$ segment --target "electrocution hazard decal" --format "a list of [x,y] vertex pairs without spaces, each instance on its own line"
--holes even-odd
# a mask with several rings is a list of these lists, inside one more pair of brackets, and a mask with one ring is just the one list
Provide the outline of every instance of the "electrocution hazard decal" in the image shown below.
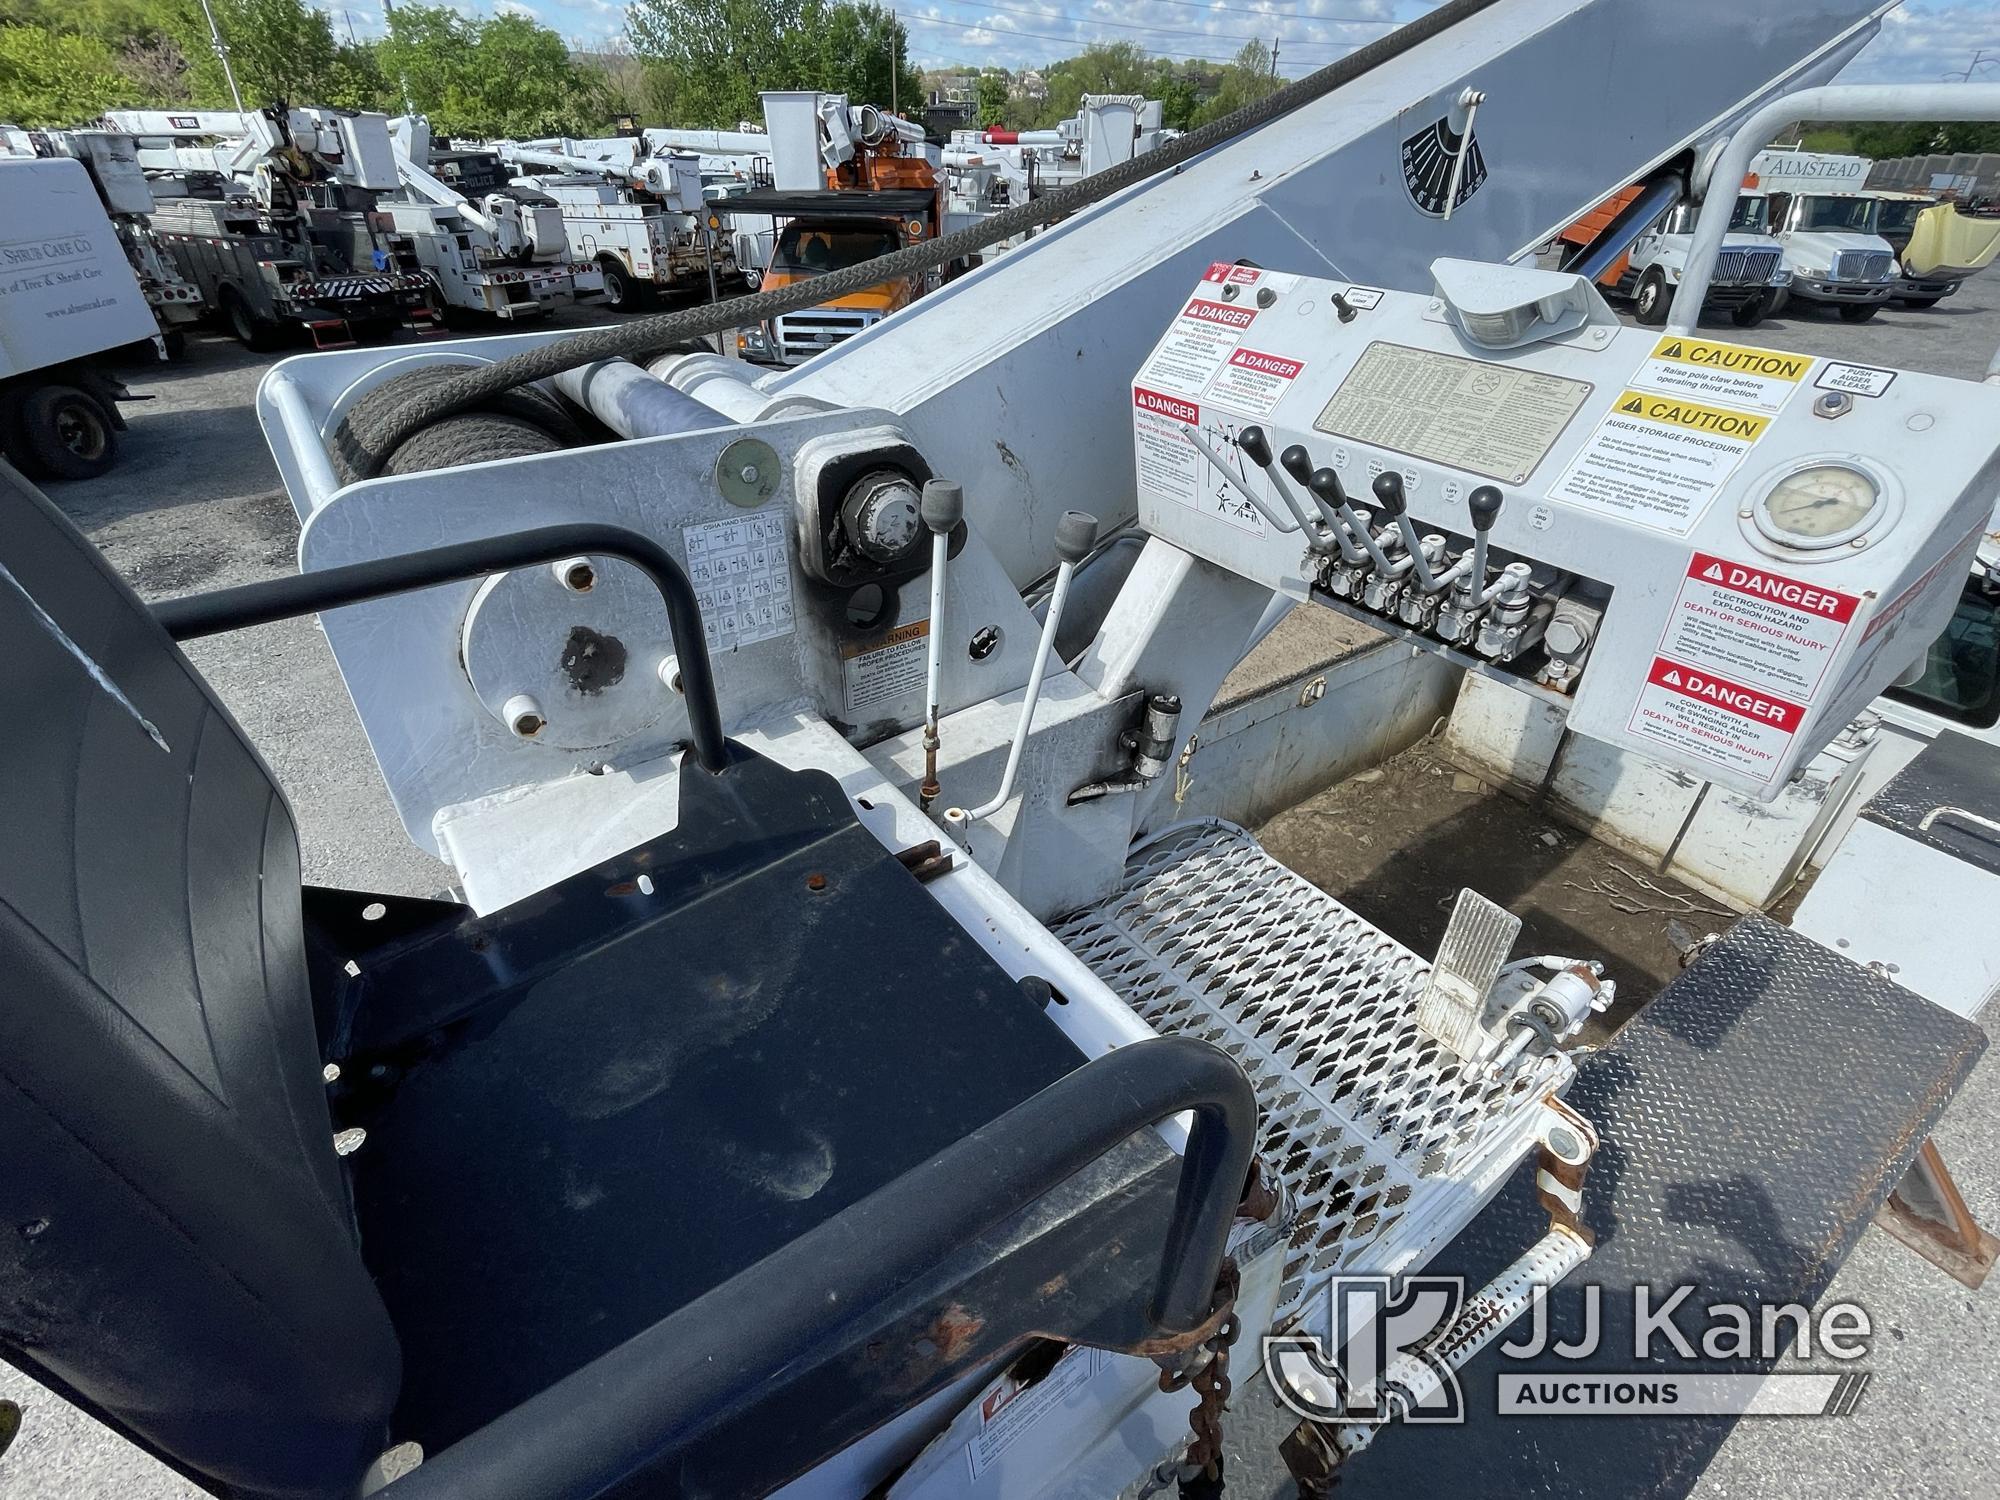
[[1811,704],[1863,599],[1858,595],[1804,583],[1772,571],[1695,551],[1690,560],[1658,649],[1680,662],[1729,674],[1746,685]]

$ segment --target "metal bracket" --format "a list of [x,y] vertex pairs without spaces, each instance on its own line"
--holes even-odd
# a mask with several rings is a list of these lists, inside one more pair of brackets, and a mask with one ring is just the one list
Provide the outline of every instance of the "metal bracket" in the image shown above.
[[1949,1172],[1934,1141],[1926,1140],[1898,1186],[1876,1215],[1876,1222],[1891,1236],[1969,1288],[1979,1289],[2000,1254],[2000,1238],[1982,1228],[1974,1219]]

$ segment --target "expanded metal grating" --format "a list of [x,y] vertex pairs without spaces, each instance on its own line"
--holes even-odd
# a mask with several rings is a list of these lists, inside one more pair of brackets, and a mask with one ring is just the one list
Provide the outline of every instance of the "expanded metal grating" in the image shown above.
[[1157,1031],[1203,1037],[1236,1058],[1255,1084],[1261,1111],[1260,1159],[1282,1178],[1298,1214],[1280,1293],[1280,1323],[1292,1322],[1327,1277],[1349,1271],[1394,1273],[1415,1268],[1469,1221],[1535,1136],[1542,1099],[1566,1087],[1573,1069],[1561,1055],[1534,1060],[1502,1080],[1468,1068],[1416,1027],[1415,1014],[1430,968],[1422,959],[1267,855],[1248,832],[1221,821],[1201,821],[1170,828],[1133,852],[1120,889],[1109,900],[1053,924],[1063,942]]

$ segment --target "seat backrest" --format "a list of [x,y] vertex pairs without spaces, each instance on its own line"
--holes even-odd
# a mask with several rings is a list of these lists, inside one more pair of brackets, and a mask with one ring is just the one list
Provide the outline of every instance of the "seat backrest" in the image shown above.
[[0,1262],[0,1352],[177,1464],[239,1495],[353,1494],[364,1465],[379,1453],[401,1376],[395,1336],[360,1255],[321,1080],[302,938],[298,847],[288,804],[237,725],[128,587],[40,493],[0,461],[0,701],[8,706],[0,757]]

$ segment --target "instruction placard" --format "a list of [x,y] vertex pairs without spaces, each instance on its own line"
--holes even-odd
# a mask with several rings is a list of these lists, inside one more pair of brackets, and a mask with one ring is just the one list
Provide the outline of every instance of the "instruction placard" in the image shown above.
[[842,644],[844,695],[848,713],[856,718],[874,709],[898,702],[909,694],[922,691],[927,680],[929,620],[918,620],[892,629],[878,641]]
[[[1199,403],[1169,393],[1134,386],[1135,467],[1141,489],[1156,492],[1255,535],[1264,535],[1264,521],[1247,499],[1251,467],[1234,444],[1240,423],[1221,411],[1205,412]],[[1232,466],[1220,469],[1187,437],[1187,429],[1198,431],[1209,449]]]
[[1688,533],[1770,425],[1769,416],[1629,388],[1621,394],[1552,489],[1551,498],[1680,536]]
[[1652,354],[1630,381],[1633,386],[1692,398],[1698,401],[1777,413],[1796,393],[1814,363],[1812,357],[1755,347],[1668,334],[1657,341]]
[[1187,303],[1139,372],[1135,383],[1157,390],[1199,398],[1258,316],[1255,306],[1198,295]]
[[683,537],[688,572],[701,612],[705,635],[712,650],[727,650],[791,633],[794,628],[794,607],[787,553],[785,504],[779,502],[728,520],[684,526]]
[[1253,416],[1268,416],[1305,368],[1304,361],[1239,346],[1230,352],[1220,371],[1211,379],[1203,398],[1210,403]]
[[1098,1374],[1110,1367],[1111,1357],[1102,1351],[1076,1346],[1069,1349],[1039,1381],[1025,1385],[1005,1376],[981,1397],[979,1428],[971,1436],[965,1449],[971,1478],[977,1480],[1010,1446],[1044,1420],[1071,1403]]
[[1725,673],[1750,686],[1811,704],[1862,601],[1861,596],[1805,583],[1775,572],[1697,551],[1693,553],[1658,649],[1684,663]]
[[1817,388],[1877,399],[1886,393],[1896,378],[1896,371],[1848,363],[1829,362],[1814,383]]
[[1663,656],[1655,657],[1628,727],[1630,733],[1666,746],[1693,760],[1768,782],[1776,777],[1805,714],[1800,705],[1714,673],[1690,667]]

